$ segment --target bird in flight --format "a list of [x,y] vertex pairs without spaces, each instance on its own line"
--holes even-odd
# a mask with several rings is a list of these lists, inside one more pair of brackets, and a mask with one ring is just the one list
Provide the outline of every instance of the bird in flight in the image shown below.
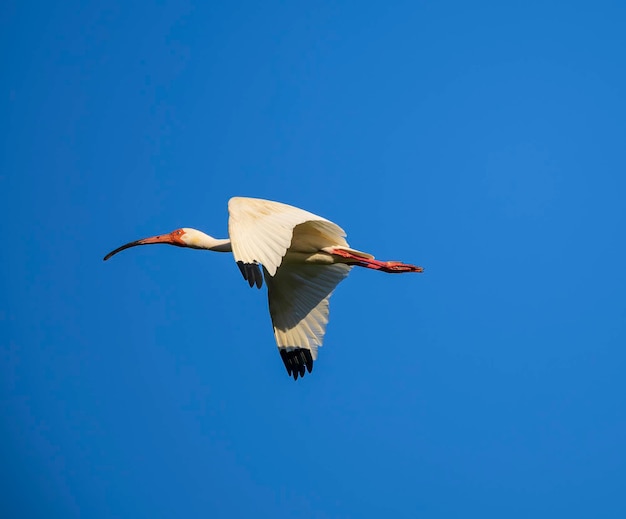
[[104,261],[125,249],[139,245],[164,244],[220,252],[231,252],[245,280],[253,287],[261,288],[264,278],[268,289],[269,307],[277,345],[288,374],[296,380],[307,372],[311,372],[324,338],[329,312],[329,299],[334,289],[348,274],[353,266],[362,267],[389,273],[424,272],[422,267],[395,261],[378,261],[370,254],[350,248],[345,238],[346,232],[333,222],[302,209],[278,202],[246,197],[232,197],[228,204],[229,216],[228,227],[230,239],[216,239],[196,229],[181,228],[168,233],[130,242],[112,251],[104,257]]

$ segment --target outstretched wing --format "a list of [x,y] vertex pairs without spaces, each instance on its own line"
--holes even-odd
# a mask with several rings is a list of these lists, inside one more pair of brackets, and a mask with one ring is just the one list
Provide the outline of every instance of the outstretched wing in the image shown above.
[[305,367],[310,373],[317,356],[317,348],[322,345],[329,314],[329,299],[336,286],[349,274],[351,267],[345,264],[319,265],[295,264],[284,264],[274,276],[269,275],[269,271],[265,268],[265,278],[268,288],[269,307],[278,348],[288,373],[296,379],[305,374]]
[[316,245],[320,248],[329,245],[347,245],[345,238],[345,231],[335,224],[310,212],[282,203],[254,198],[234,197],[228,202],[229,216],[229,231],[234,257],[250,286],[256,285],[260,288],[262,281],[258,265],[262,264],[270,276],[274,276],[292,242],[296,226],[307,223],[306,232],[302,235],[310,238],[308,244],[313,252]]

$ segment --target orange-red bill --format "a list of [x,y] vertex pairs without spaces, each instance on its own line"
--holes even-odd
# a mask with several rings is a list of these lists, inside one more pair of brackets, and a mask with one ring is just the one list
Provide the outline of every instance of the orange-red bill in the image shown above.
[[137,246],[152,244],[167,244],[180,246],[183,245],[179,237],[176,233],[177,231],[171,233],[150,237],[130,242],[114,250],[106,255],[103,259],[104,262],[116,254],[126,249]]

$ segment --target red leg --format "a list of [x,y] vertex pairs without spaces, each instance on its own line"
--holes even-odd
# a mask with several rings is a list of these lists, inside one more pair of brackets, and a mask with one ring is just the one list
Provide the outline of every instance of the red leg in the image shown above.
[[424,270],[422,267],[395,261],[381,261],[364,257],[342,249],[333,249],[329,252],[338,256],[352,260],[348,264],[372,269],[390,273],[416,272],[420,273]]

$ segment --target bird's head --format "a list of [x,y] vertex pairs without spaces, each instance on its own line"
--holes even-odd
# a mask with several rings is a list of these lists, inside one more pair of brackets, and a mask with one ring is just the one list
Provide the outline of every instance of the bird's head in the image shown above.
[[212,237],[198,230],[190,228],[179,228],[169,233],[154,236],[130,242],[112,251],[104,257],[104,262],[114,255],[126,249],[136,246],[154,244],[167,244],[182,247],[186,247],[198,249],[209,249],[215,241]]

